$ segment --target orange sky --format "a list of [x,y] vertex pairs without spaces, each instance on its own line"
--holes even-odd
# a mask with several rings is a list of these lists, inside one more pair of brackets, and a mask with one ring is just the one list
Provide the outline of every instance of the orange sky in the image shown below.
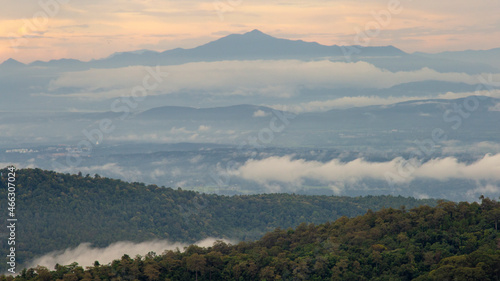
[[370,1],[350,0],[330,1],[322,0],[300,1],[227,0],[207,1],[186,0],[182,1],[148,0],[132,0],[128,1],[108,0],[95,1],[45,0],[38,2],[0,0],[6,9],[0,10],[0,62],[12,57],[25,63],[37,60],[46,60],[64,58],[74,58],[82,60],[98,59],[116,52],[142,49],[163,50],[179,47],[190,48],[232,33],[241,33],[256,29],[277,37],[317,42],[324,44],[393,45],[408,52],[418,51],[435,52],[448,50],[485,49],[500,47],[500,2],[488,0],[469,1],[461,0],[447,0],[439,2],[427,0],[414,1],[406,0]]

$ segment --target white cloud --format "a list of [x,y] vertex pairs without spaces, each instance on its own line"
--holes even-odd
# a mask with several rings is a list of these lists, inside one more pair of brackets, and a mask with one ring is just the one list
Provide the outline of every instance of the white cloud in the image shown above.
[[413,193],[413,197],[414,197],[418,199],[429,199],[430,197],[429,195],[425,193],[415,192]]
[[199,132],[205,132],[210,131],[211,127],[212,126],[200,125],[198,129]]
[[[96,260],[101,264],[107,264],[116,259],[120,259],[125,253],[133,258],[137,255],[145,255],[151,251],[161,254],[166,250],[174,250],[178,248],[181,250],[190,245],[185,243],[174,243],[164,240],[156,240],[140,243],[136,243],[125,241],[114,243],[105,248],[100,248],[92,247],[90,243],[83,243],[75,248],[69,248],[62,251],[57,251],[49,253],[43,256],[39,257],[28,263],[28,267],[44,266],[48,268],[54,268],[55,264],[67,265],[76,262],[81,266],[92,266]],[[231,241],[222,239],[208,238],[194,244],[203,247],[210,247],[218,240],[222,240],[227,243],[234,243]]]
[[[375,105],[389,105],[402,102],[429,99],[442,99],[446,100],[463,98],[475,95],[492,97],[495,98],[500,98],[500,90],[492,90],[490,91],[464,92],[459,93],[449,92],[435,96],[402,96],[396,97],[392,96],[388,97],[370,96],[365,96],[343,97],[335,99],[306,102],[294,105],[285,105],[281,104],[273,105],[266,105],[272,108],[297,113],[323,111],[339,108],[344,108],[359,107]],[[500,111],[500,103],[488,110],[492,111]]]
[[170,142],[174,142],[178,139],[175,138],[156,133],[153,133],[149,134],[140,134],[142,135],[132,134],[128,135],[116,136],[111,135],[107,137],[107,140],[112,141],[136,141],[155,142],[166,143]]
[[[356,88],[386,88],[402,83],[429,80],[435,80],[475,84],[479,81],[477,76],[463,73],[440,73],[434,70],[426,68],[415,71],[408,71],[392,72],[378,68],[366,62],[347,63],[324,60],[307,62],[295,60],[258,60],[256,61],[230,61],[186,63],[182,65],[162,66],[160,71],[170,73],[157,88],[147,93],[151,95],[169,94],[182,91],[192,91],[212,95],[258,95],[278,97],[287,97],[296,94],[296,89],[300,86],[327,88],[351,87]],[[60,96],[101,99],[113,98],[129,95],[132,88],[142,84],[142,80],[147,74],[143,66],[133,66],[124,68],[110,69],[93,69],[84,71],[64,73],[52,81],[48,90],[52,91],[62,88],[79,88],[81,91]],[[492,81],[500,81],[500,74],[492,75]]]
[[182,188],[186,187],[187,183],[187,181],[183,180],[185,181],[180,181],[173,184],[173,186],[177,187],[181,187]]
[[496,197],[500,194],[500,186],[491,183],[488,183],[484,184],[480,184],[475,188],[468,190],[466,194],[469,199],[473,200],[477,200],[479,195],[489,196]]
[[188,130],[184,127],[178,128],[174,126],[174,127],[171,128],[169,132],[172,134],[189,134],[193,132]]
[[342,162],[338,159],[334,159],[328,162],[308,161],[301,159],[293,159],[292,156],[272,157],[259,160],[249,160],[237,169],[231,171],[231,175],[263,184],[278,182],[295,185],[301,183],[307,179],[317,180],[322,182],[338,184],[349,183],[355,183],[363,179],[369,179],[386,180],[388,176],[396,182],[409,182],[417,178],[424,178],[438,180],[461,179],[486,180],[500,180],[500,154],[492,155],[488,154],[475,162],[470,164],[459,162],[456,158],[450,157],[433,159],[423,163],[414,159],[408,161],[398,157],[388,162],[369,162],[361,158],[348,162]]
[[464,98],[475,95],[478,96],[486,96],[496,98],[500,98],[500,90],[498,89],[494,89],[490,90],[484,90],[472,92],[461,92],[457,93],[453,92],[448,92],[444,94],[441,94],[436,97],[439,99],[453,99]]
[[150,177],[154,179],[157,179],[162,177],[166,175],[167,175],[167,171],[164,169],[157,168],[155,169],[150,173]]
[[485,142],[480,142],[474,145],[477,149],[483,149],[491,151],[499,152],[500,154],[500,143],[491,142],[487,141],[483,141]]
[[189,161],[191,164],[195,164],[201,162],[199,161],[203,160],[204,156],[200,154],[201,155],[197,155],[189,159]]
[[360,107],[374,105],[386,105],[412,100],[419,100],[423,97],[389,97],[387,98],[375,96],[357,96],[355,97],[344,97],[330,100],[322,101],[315,101],[307,102],[296,105],[270,105],[269,107],[279,110],[282,110],[297,113],[309,112],[324,111],[337,108],[341,108]]
[[500,180],[500,154],[492,155],[488,154],[474,163],[468,164],[459,162],[456,158],[452,157],[440,158],[430,160],[418,166],[414,174],[417,177],[421,177],[440,180],[446,180],[454,178],[457,179],[493,180]]
[[265,117],[269,115],[269,114],[265,112],[262,110],[258,110],[253,113],[253,117]]
[[306,179],[314,179],[326,182],[354,182],[361,178],[367,177],[381,179],[385,179],[384,173],[387,171],[397,171],[398,164],[403,160],[398,158],[388,162],[367,162],[362,159],[357,159],[343,164],[338,158],[325,163],[316,161],[308,161],[301,159],[294,159],[290,156],[284,156],[282,157],[271,157],[260,160],[250,160],[236,170],[232,172],[233,175],[258,182],[263,184],[269,182],[299,183]]

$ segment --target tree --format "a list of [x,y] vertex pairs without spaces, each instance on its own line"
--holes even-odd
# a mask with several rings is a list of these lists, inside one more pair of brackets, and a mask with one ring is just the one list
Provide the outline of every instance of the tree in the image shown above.
[[273,280],[277,280],[281,277],[278,275],[276,275],[275,270],[275,268],[270,266],[265,266],[267,267],[262,268],[259,273],[260,280],[270,281]]
[[159,279],[160,273],[160,269],[159,265],[155,262],[153,261],[149,261],[144,267],[144,273],[147,278],[152,281],[157,280]]
[[495,229],[497,232],[498,230],[498,226],[500,219],[500,208],[496,208],[491,210],[487,213],[487,218],[494,223]]
[[198,280],[198,272],[203,273],[205,269],[206,264],[206,260],[203,256],[198,254],[199,253],[195,253],[188,257],[186,261],[187,270],[195,272],[195,275],[196,281]]
[[48,281],[52,279],[52,275],[48,269],[46,267],[42,266],[38,266],[35,268],[35,272],[36,272],[38,276],[38,280],[41,281]]

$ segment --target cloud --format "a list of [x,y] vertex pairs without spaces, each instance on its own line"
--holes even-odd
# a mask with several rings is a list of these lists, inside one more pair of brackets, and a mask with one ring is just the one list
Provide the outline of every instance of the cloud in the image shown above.
[[201,155],[197,155],[189,159],[189,161],[191,164],[195,164],[201,162],[199,161],[203,160],[204,156],[200,154]]
[[419,100],[423,97],[389,97],[387,98],[375,96],[357,96],[355,97],[345,97],[323,101],[316,101],[306,102],[295,105],[269,105],[269,107],[279,110],[282,110],[297,113],[325,111],[333,109],[340,108],[360,107],[374,105],[387,105],[396,103],[401,102],[413,100]]
[[153,133],[149,134],[134,134],[118,136],[111,136],[107,137],[107,140],[111,141],[142,142],[148,142],[163,143],[176,142],[178,139],[161,134],[157,133]]
[[490,106],[489,111],[500,111],[500,103],[496,103],[498,104],[494,104],[496,105],[491,107]]
[[211,127],[212,126],[200,125],[198,129],[199,132],[205,132],[210,131]]
[[[69,248],[62,251],[55,251],[34,259],[33,261],[27,263],[29,267],[44,266],[51,269],[57,264],[66,265],[76,262],[81,266],[92,266],[96,260],[101,264],[107,264],[116,259],[120,259],[125,254],[134,257],[137,255],[145,255],[151,251],[161,254],[166,250],[174,250],[177,248],[181,250],[190,245],[185,243],[175,243],[165,240],[157,240],[138,243],[125,241],[114,243],[104,248],[98,248],[91,246],[91,243],[83,243],[75,248]],[[228,240],[211,238],[207,238],[194,244],[203,247],[211,247],[217,240],[221,240],[227,243],[235,243]]]
[[167,176],[167,171],[164,169],[157,168],[155,169],[150,173],[150,177],[154,179],[157,179],[165,176],[166,174]]
[[479,194],[480,195],[496,197],[500,194],[500,186],[491,183],[487,183],[485,184],[480,184],[475,188],[468,190],[466,194],[469,198],[473,200],[477,200]]
[[[430,80],[436,80],[474,84],[478,82],[478,76],[470,75],[463,73],[442,73],[426,68],[415,71],[408,71],[392,72],[378,68],[366,62],[347,63],[324,60],[307,62],[295,60],[259,60],[255,61],[228,61],[187,63],[182,65],[161,66],[161,71],[170,74],[155,90],[148,91],[148,95],[160,95],[184,92],[194,92],[202,95],[235,96],[251,96],[260,95],[268,97],[290,97],[297,94],[297,89],[304,86],[314,88],[387,88],[402,83]],[[106,99],[132,95],[131,91],[135,86],[142,85],[143,78],[148,74],[143,66],[132,66],[123,68],[111,69],[93,69],[84,71],[63,73],[57,78],[51,81],[49,91],[55,91],[65,88],[80,89],[63,95],[45,94],[55,96],[100,99]],[[352,103],[357,101],[355,100],[336,101],[340,103]],[[496,81],[500,80],[500,74],[495,74],[492,80]]]
[[173,127],[166,131],[154,133],[147,133],[139,134],[137,133],[121,135],[111,135],[107,137],[107,141],[132,142],[170,143],[189,142],[195,141],[198,142],[213,142],[228,141],[238,137],[231,131],[226,131],[218,130],[212,133],[211,134],[212,127],[210,126],[201,125],[193,130],[188,129],[185,127]]
[[491,151],[498,151],[500,154],[500,143],[491,142],[487,141],[483,141],[485,142],[480,142],[475,145],[474,146],[478,149],[483,149]]
[[475,162],[468,164],[459,162],[456,158],[452,157],[440,158],[430,160],[417,167],[415,173],[414,172],[415,177],[420,177],[440,180],[457,179],[491,180],[500,180],[500,154],[493,155],[487,154],[484,157]]
[[265,112],[262,110],[258,110],[253,113],[253,117],[265,117],[269,115],[269,114]]
[[325,163],[317,161],[307,161],[303,159],[292,159],[292,156],[275,157],[274,156],[260,160],[249,160],[242,166],[236,170],[231,172],[234,175],[248,180],[252,180],[262,184],[270,182],[299,183],[306,179],[313,179],[325,182],[354,182],[362,178],[369,177],[367,178],[385,179],[384,173],[387,171],[396,171],[399,163],[402,159],[395,159],[389,162],[367,162],[362,159],[357,159],[343,164],[338,158]]
[[194,132],[188,130],[184,127],[182,127],[178,128],[174,126],[174,127],[171,128],[169,132],[171,133],[169,134],[175,134],[173,135],[180,134],[189,134]]
[[231,175],[263,184],[276,183],[283,183],[293,185],[297,185],[308,179],[322,182],[335,184],[356,183],[364,179],[391,180],[397,183],[407,183],[417,178],[440,180],[458,179],[489,180],[496,181],[500,180],[500,154],[493,155],[487,154],[482,158],[470,164],[459,162],[455,157],[435,158],[423,163],[417,159],[405,160],[399,157],[387,162],[369,162],[361,158],[346,162],[335,159],[328,162],[308,161],[301,159],[293,159],[292,156],[270,157],[259,160],[249,160],[237,169],[230,171]]
[[416,192],[416,190],[413,194],[413,198],[414,197],[418,199],[428,199],[431,197],[428,194],[424,193]]
[[[401,96],[397,97],[393,96],[388,97],[372,96],[365,96],[343,97],[335,99],[313,101],[290,105],[281,104],[267,105],[267,106],[278,110],[282,110],[297,113],[310,112],[325,111],[338,108],[344,108],[359,107],[375,105],[388,105],[402,102],[429,99],[443,99],[447,100],[463,98],[475,95],[482,96],[486,96],[496,98],[500,98],[500,90],[492,90],[488,91],[466,92],[454,93],[456,92],[449,92],[435,96]],[[491,111],[500,111],[500,103],[488,109]]]

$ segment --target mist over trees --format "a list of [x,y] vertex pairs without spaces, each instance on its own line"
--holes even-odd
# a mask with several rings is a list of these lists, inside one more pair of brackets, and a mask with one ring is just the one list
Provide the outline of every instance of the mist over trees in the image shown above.
[[[292,194],[270,194],[239,196],[223,196],[212,194],[206,194],[139,183],[129,183],[96,175],[65,174],[37,169],[22,169],[17,171],[16,213],[20,222],[17,229],[18,240],[17,261],[22,264],[52,251],[78,247],[81,243],[92,242],[93,247],[106,247],[115,242],[128,241],[136,243],[158,239],[174,242],[193,243],[208,237],[225,238],[232,241],[243,241],[254,240],[277,227],[285,228],[295,227],[304,222],[317,224],[335,220],[343,216],[351,217],[364,214],[368,209],[378,210],[384,207],[398,207],[404,205],[410,208],[425,204],[436,205],[436,199],[419,200],[412,198],[385,196],[347,197],[323,196],[308,196]],[[6,197],[6,177],[0,179],[0,196]],[[0,204],[0,208],[8,209],[4,199]],[[8,246],[1,247],[5,253]]]
[[133,258],[127,255],[106,265],[101,265],[97,260],[92,267],[84,268],[75,263],[66,266],[58,265],[51,271],[43,267],[25,269],[17,277],[1,276],[0,280],[168,280],[417,280],[500,280],[500,237],[497,227],[499,217],[500,203],[483,197],[481,203],[453,202],[440,201],[436,207],[425,206],[409,209],[402,207],[398,209],[386,208],[377,212],[369,211],[364,215],[353,218],[342,217],[335,221],[318,225],[303,223],[295,228],[282,229],[278,228],[254,242],[241,242],[235,245],[229,245],[221,241],[208,248],[189,246],[182,251],[172,250],[158,254],[154,252]]

